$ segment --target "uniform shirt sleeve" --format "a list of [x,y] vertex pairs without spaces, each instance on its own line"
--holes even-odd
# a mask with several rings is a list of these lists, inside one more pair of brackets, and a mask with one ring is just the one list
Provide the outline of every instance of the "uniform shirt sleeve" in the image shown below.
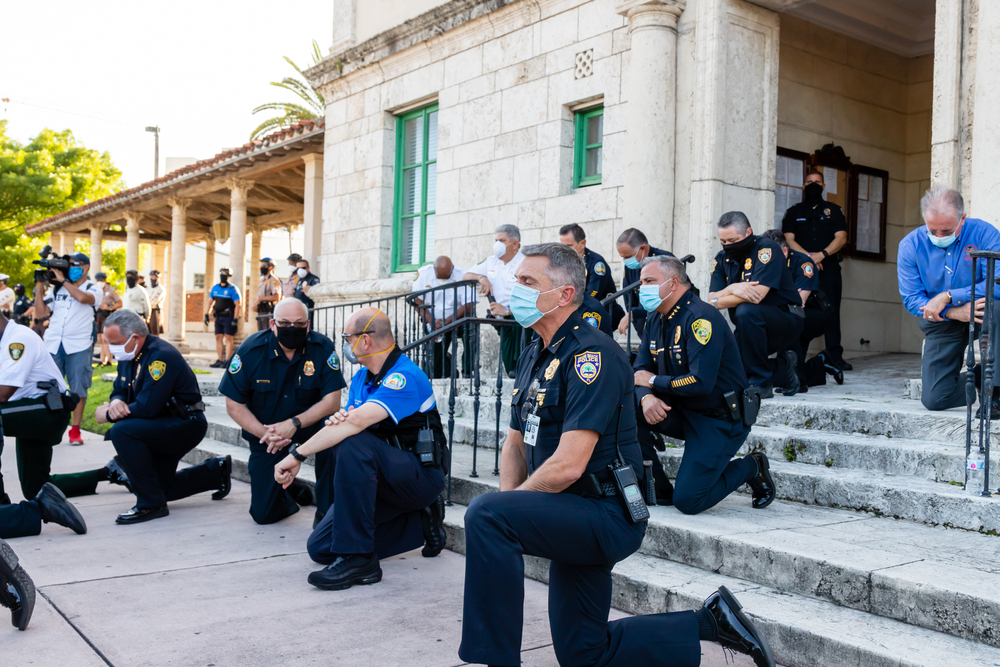
[[818,272],[814,263],[810,260],[805,258],[800,255],[796,255],[792,260],[791,269],[795,282],[795,286],[797,290],[813,291],[819,289],[819,283]]
[[241,300],[241,293],[238,287],[232,286],[231,290],[232,294],[232,298],[234,302]]
[[[577,430],[587,430],[604,434],[617,415],[619,403],[613,400],[607,400],[609,396],[621,397],[627,393],[626,378],[616,376],[614,359],[606,352],[602,352],[598,347],[575,354],[564,363],[565,368],[563,372],[565,395],[563,400],[565,417],[562,426],[562,433]],[[577,360],[583,355],[599,355],[600,361],[597,374],[589,383],[583,380],[577,366]]]
[[897,259],[897,271],[899,292],[904,305],[908,312],[917,317],[922,317],[920,308],[926,305],[930,299],[922,282],[916,260],[915,244],[908,235],[900,242]]
[[486,276],[488,270],[487,266],[488,258],[478,264],[468,270],[468,273],[470,273],[482,276]]
[[848,227],[846,222],[846,218],[841,207],[837,206],[831,207],[830,223],[833,227],[835,232],[848,232]]
[[587,276],[586,293],[595,298],[599,292],[603,276],[597,271],[598,267],[602,267],[606,273],[607,268],[601,260],[594,263],[592,270],[589,271]]
[[367,397],[366,403],[371,402],[381,406],[386,410],[393,421],[398,424],[400,420],[420,411],[426,403],[433,404],[433,392],[428,395],[410,372],[406,370],[394,370],[383,379],[379,387]]
[[[1000,250],[1000,233],[992,225],[985,223],[978,244],[983,250]],[[987,263],[986,259],[976,260],[975,268],[977,281],[976,288],[977,299],[985,296],[986,290],[985,276]],[[951,289],[952,303],[956,305],[963,305],[969,302],[971,298],[971,286],[967,282],[959,287]],[[996,266],[996,277],[1000,277],[1000,261]],[[995,299],[1000,299],[1000,288],[995,293]],[[940,314],[943,316],[948,307]],[[965,253],[964,249],[959,252]]]
[[[780,288],[783,272],[786,268],[782,251],[776,244],[769,244],[762,247],[758,247],[753,258],[754,264],[752,276],[752,281],[758,282],[763,285],[776,290]],[[772,253],[766,264],[761,259],[762,253],[768,250]]]
[[[657,393],[676,396],[702,396],[711,393],[715,386],[721,363],[724,344],[724,337],[722,331],[714,331],[711,320],[699,318],[682,327],[683,337],[689,372],[680,376],[657,376],[654,382],[654,388]],[[724,321],[718,326],[727,326]]]
[[796,234],[796,223],[795,214],[792,212],[794,207],[787,209],[783,217],[781,228],[782,233],[790,233],[794,235]]
[[242,344],[227,367],[219,386],[219,393],[241,404],[248,404],[252,396],[252,391],[250,382],[249,373],[245,367],[246,363],[243,359],[250,353],[250,349]]
[[709,292],[713,293],[718,292],[725,288],[728,284],[728,279],[724,271],[723,267],[725,259],[722,252],[713,261],[713,267],[710,284]]
[[320,279],[315,275],[311,275],[306,279],[305,284],[312,286],[316,285],[320,283]]
[[339,357],[335,351],[331,349],[329,355],[321,364],[322,372],[322,392],[324,397],[346,387],[346,383],[341,370],[341,365]]
[[131,362],[118,362],[116,373],[116,378],[113,384],[112,392],[109,398],[109,402],[117,399],[126,402],[128,397],[127,379],[129,375],[126,371],[125,367]]
[[[23,387],[32,368],[36,361],[37,350],[29,344],[16,340],[11,336],[0,352],[0,385],[19,388]],[[24,345],[24,350],[19,358],[15,361],[10,355],[11,344],[18,343]],[[7,324],[12,329],[13,325]],[[37,347],[41,348],[41,342]]]
[[429,272],[423,269],[419,270],[416,278],[413,283],[412,291],[418,291],[430,288],[429,279]]
[[[133,402],[128,405],[130,413],[128,418],[149,419],[160,416],[173,392],[173,388],[180,371],[179,364],[184,362],[152,358],[142,364],[141,376],[142,385]],[[151,365],[158,362],[163,366],[159,379],[155,379],[151,369]]]

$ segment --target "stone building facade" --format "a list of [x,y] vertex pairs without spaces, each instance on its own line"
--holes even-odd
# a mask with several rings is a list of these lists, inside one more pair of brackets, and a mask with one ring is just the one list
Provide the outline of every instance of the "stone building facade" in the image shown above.
[[[305,73],[327,101],[322,224],[320,305],[408,291],[416,266],[444,253],[466,269],[488,254],[494,229],[505,222],[520,226],[524,244],[556,239],[559,226],[576,221],[588,231],[588,246],[607,257],[619,286],[622,270],[613,241],[625,227],[642,228],[654,245],[698,258],[691,271],[696,284],[707,285],[711,260],[719,248],[713,223],[725,210],[744,210],[759,233],[775,226],[776,170],[785,168],[778,155],[812,155],[830,143],[862,169],[885,175],[884,257],[857,253],[845,259],[844,346],[851,353],[919,351],[921,338],[915,321],[902,307],[896,288],[895,255],[899,239],[921,223],[918,199],[931,182],[956,186],[966,195],[970,214],[999,222],[1000,191],[989,156],[1000,139],[992,54],[999,46],[1000,4],[974,0],[620,0],[335,0],[334,45],[328,58]],[[845,170],[840,196],[854,207],[859,182]]]

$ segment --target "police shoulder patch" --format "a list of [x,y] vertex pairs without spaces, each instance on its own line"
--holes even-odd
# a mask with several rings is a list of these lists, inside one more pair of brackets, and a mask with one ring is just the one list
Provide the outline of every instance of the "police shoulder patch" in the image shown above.
[[603,276],[606,272],[606,268],[603,262],[597,262],[594,268],[596,274]]
[[582,381],[588,385],[594,382],[599,375],[601,367],[601,352],[585,352],[580,354],[575,355],[574,360],[575,371]]
[[148,370],[150,375],[156,382],[164,376],[166,369],[166,364],[160,360],[156,360],[149,363]]
[[406,381],[405,376],[399,372],[390,374],[381,384],[382,386],[390,389],[397,390],[401,389],[405,387]]
[[710,340],[712,333],[712,327],[711,322],[705,319],[699,319],[692,323],[692,330],[696,339],[703,345],[706,345]]
[[24,351],[25,347],[23,343],[16,342],[10,344],[8,348],[9,355],[12,360],[16,362],[23,356]]
[[601,316],[596,312],[589,311],[582,314],[582,319],[595,328],[600,328],[601,322]]
[[718,260],[717,259],[713,259],[712,269],[711,269],[713,273],[715,271],[718,264]]
[[758,260],[763,264],[767,264],[771,260],[772,254],[772,250],[769,248],[763,248],[758,251]]
[[327,361],[328,366],[333,370],[340,370],[340,361],[338,355],[333,351]]
[[802,269],[805,276],[811,278],[814,274],[814,269],[811,263],[806,262],[802,264]]
[[231,361],[228,369],[230,374],[235,374],[239,373],[242,368],[242,362],[238,354],[236,354]]

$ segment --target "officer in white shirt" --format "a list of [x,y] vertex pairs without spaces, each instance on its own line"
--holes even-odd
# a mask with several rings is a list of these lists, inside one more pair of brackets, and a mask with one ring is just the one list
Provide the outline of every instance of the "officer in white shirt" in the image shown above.
[[70,256],[69,276],[56,269],[50,270],[53,302],[51,308],[44,301],[46,281],[36,282],[35,291],[36,317],[43,318],[51,313],[51,318],[44,339],[45,344],[60,372],[66,376],[71,391],[80,397],[79,403],[73,412],[72,423],[69,433],[70,445],[83,445],[80,428],[88,390],[91,385],[93,372],[92,363],[96,309],[102,297],[100,288],[88,280],[89,259],[84,253],[77,253]]
[[12,309],[16,298],[15,291],[8,286],[9,276],[5,274],[0,273],[0,311],[4,312],[4,314],[8,314]]
[[[424,321],[431,326],[427,331],[440,329],[455,320],[464,317],[473,310],[475,295],[472,285],[430,292],[418,297],[413,297],[413,303],[418,306],[424,306],[421,311]],[[471,364],[468,326],[461,326],[457,329],[446,333],[434,343],[434,378],[450,376],[452,339],[453,334],[458,334],[463,343],[462,367],[461,372],[466,376],[470,375]],[[421,267],[413,284],[413,292],[440,287],[462,280],[464,273],[462,269],[454,266],[450,258],[446,256],[439,256],[434,264]]]
[[149,318],[148,327],[152,334],[158,336],[162,334],[163,330],[161,323],[161,307],[165,298],[165,290],[159,279],[160,275],[159,271],[155,269],[149,272],[151,287],[147,291],[151,313]]
[[517,282],[515,273],[524,257],[520,250],[521,236],[517,225],[500,225],[496,230],[493,254],[467,272],[463,279],[478,279],[480,283],[480,293],[492,297],[490,301],[490,310],[494,316],[514,322],[515,324],[499,327],[501,354],[506,372],[512,376],[521,351],[523,328],[514,321],[509,307],[511,291]]
[[144,321],[148,321],[151,310],[148,295],[145,288],[138,284],[138,272],[135,270],[130,270],[126,272],[126,281],[127,287],[124,293],[123,300],[123,307],[139,315]]
[[[78,473],[50,475],[53,446],[59,444],[70,420],[73,399],[66,394],[67,385],[41,338],[29,328],[9,320],[0,313],[0,414],[6,436],[15,438],[18,469],[22,493],[27,498],[34,498],[49,481],[69,497],[93,494],[99,482],[104,480],[127,486],[127,479],[114,460],[103,468]],[[0,476],[0,503],[7,499]]]

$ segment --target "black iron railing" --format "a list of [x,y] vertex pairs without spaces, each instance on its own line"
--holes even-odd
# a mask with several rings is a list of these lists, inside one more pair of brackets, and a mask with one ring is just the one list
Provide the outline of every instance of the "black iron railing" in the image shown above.
[[996,306],[994,299],[996,281],[995,276],[996,262],[1000,257],[1000,251],[977,250],[968,253],[975,260],[986,259],[985,288],[985,301],[982,321],[979,327],[979,338],[981,374],[980,410],[978,420],[979,457],[974,458],[972,453],[973,411],[972,406],[976,399],[975,378],[975,354],[977,327],[975,313],[977,272],[973,266],[971,282],[969,329],[969,341],[966,360],[967,366],[966,394],[967,400],[966,467],[964,488],[968,489],[970,471],[983,471],[983,486],[980,496],[991,497],[989,489],[990,466],[992,396],[995,379],[993,373],[997,353],[995,339],[998,332],[994,331]]

